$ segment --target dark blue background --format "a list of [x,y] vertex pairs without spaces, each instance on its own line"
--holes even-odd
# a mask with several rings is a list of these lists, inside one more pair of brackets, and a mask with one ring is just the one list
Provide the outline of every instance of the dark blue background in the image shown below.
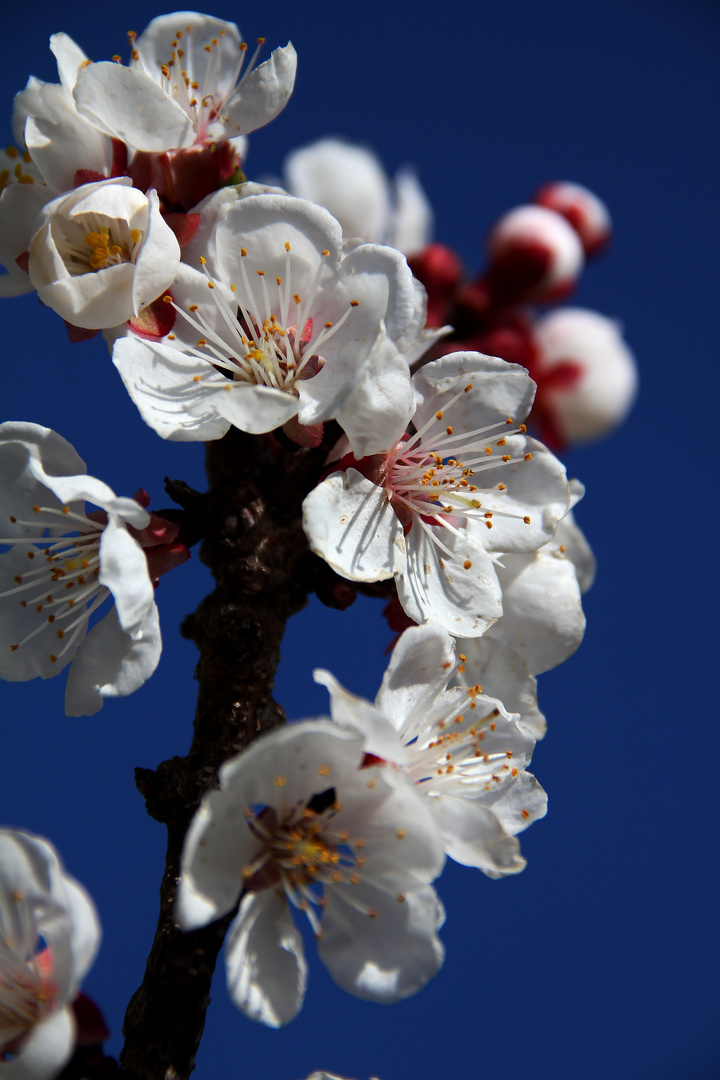
[[[198,1079],[297,1080],[319,1066],[364,1080],[533,1077],[556,1080],[708,1080],[719,1071],[717,933],[718,734],[716,634],[717,440],[718,167],[718,10],[698,0],[553,0],[399,5],[373,0],[357,4],[279,2],[213,10],[275,46],[292,38],[300,57],[297,91],[280,120],[251,139],[248,175],[277,172],[287,150],[324,134],[341,134],[373,144],[389,168],[414,161],[437,212],[436,236],[477,266],[484,232],[493,219],[551,178],[572,179],[593,187],[610,205],[617,233],[612,251],[586,273],[576,300],[623,321],[641,368],[642,395],[627,425],[610,442],[570,454],[568,468],[588,485],[578,516],[599,558],[598,580],[586,601],[588,633],[578,656],[539,682],[550,731],[535,755],[534,771],[550,794],[550,815],[524,835],[529,866],[521,876],[497,883],[450,863],[438,886],[447,908],[445,968],[421,996],[390,1008],[357,1001],[339,991],[313,957],[308,995],[300,1018],[280,1033],[251,1024],[235,1012],[218,977],[196,1074]],[[1,820],[48,836],[97,901],[104,927],[103,948],[85,986],[105,1010],[117,1050],[124,1007],[140,979],[153,930],[164,840],[163,829],[146,817],[131,771],[187,749],[192,715],[194,648],[176,634],[179,622],[209,588],[198,557],[163,581],[158,593],[165,648],[159,670],[143,690],[126,701],[107,703],[98,717],[72,720],[62,716],[63,680],[3,687]],[[99,341],[68,347],[61,322],[33,298],[3,302],[2,417],[46,423],[71,440],[94,473],[127,495],[143,484],[160,508],[164,474],[202,485],[202,447],[162,443],[140,420]],[[290,625],[278,685],[279,698],[293,719],[325,710],[325,692],[311,684],[311,668],[322,664],[355,691],[372,697],[381,678],[387,634],[376,604],[366,600],[342,615],[313,604]],[[158,10],[133,1],[117,7],[33,4],[4,13],[0,99],[7,111],[29,73],[56,81],[47,36],[63,28],[97,60],[125,50],[125,30],[140,30]]]

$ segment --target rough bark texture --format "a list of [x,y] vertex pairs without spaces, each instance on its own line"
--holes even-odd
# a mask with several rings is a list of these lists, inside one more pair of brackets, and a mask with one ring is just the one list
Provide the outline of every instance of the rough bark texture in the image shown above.
[[214,784],[220,764],[247,745],[255,736],[284,722],[283,710],[273,701],[272,691],[286,619],[304,606],[311,591],[332,593],[325,568],[310,554],[301,526],[301,504],[305,493],[318,481],[328,446],[310,450],[282,444],[272,437],[251,437],[232,429],[225,438],[207,446],[208,493],[198,495],[179,483],[169,483],[168,492],[184,507],[181,525],[189,541],[203,535],[200,557],[212,571],[217,587],[185,621],[182,630],[201,650],[196,673],[199,689],[192,744],[185,758],[171,758],[154,770],[137,769],[135,778],[151,816],[167,825],[168,835],[166,865],[160,891],[160,915],[143,982],[129,1003],[124,1025],[125,1042],[117,1077],[135,1080],[185,1080],[191,1073],[202,1033],[214,968],[232,913],[201,931],[184,934],[174,925],[173,908],[184,834],[204,793]]

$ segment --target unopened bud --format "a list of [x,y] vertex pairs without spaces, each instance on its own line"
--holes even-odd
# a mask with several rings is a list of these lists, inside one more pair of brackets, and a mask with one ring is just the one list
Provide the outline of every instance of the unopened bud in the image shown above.
[[557,299],[567,294],[574,286],[584,264],[583,249],[576,232],[561,215],[540,206],[524,205],[511,210],[498,221],[491,231],[488,244],[491,263],[487,279],[493,293],[499,302],[508,303],[522,299],[542,302]]
[[549,416],[560,436],[569,443],[587,442],[607,435],[624,420],[634,400],[637,389],[637,373],[634,357],[623,340],[618,324],[595,312],[579,308],[561,308],[536,323],[535,335],[539,356],[537,372],[538,388],[538,403]]
[[576,231],[581,241],[586,256],[594,255],[607,245],[612,233],[612,226],[609,212],[605,204],[593,192],[579,184],[568,182],[553,182],[542,187],[536,194],[534,198],[535,203],[562,215]]

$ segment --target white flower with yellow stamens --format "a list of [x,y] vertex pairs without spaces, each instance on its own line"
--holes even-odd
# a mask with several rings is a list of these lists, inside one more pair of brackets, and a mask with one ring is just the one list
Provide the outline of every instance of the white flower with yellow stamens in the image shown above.
[[412,393],[406,349],[417,339],[417,292],[405,259],[395,249],[364,243],[343,254],[341,227],[327,211],[303,200],[274,193],[227,201],[213,199],[212,212],[217,223],[213,242],[199,272],[183,266],[172,288],[172,301],[178,314],[171,333],[158,343],[127,333],[114,344],[113,360],[146,422],[165,439],[216,439],[232,425],[251,433],[269,432],[291,421],[300,442],[305,430],[333,418],[341,424],[359,455],[380,451],[396,428],[404,429],[412,413]]
[[74,1052],[76,1024],[71,1005],[79,990],[81,981],[95,958],[101,933],[93,902],[79,883],[65,873],[52,846],[41,838],[18,830],[0,829],[0,1077],[16,1080],[49,1080],[59,1074]]
[[394,1002],[416,992],[439,970],[444,952],[436,934],[445,916],[430,882],[441,872],[444,857],[431,810],[409,782],[395,772],[364,769],[363,737],[325,719],[292,724],[260,739],[220,768],[220,789],[207,795],[190,826],[183,851],[176,918],[185,931],[202,927],[240,906],[226,938],[226,967],[229,992],[235,1005],[249,1017],[275,1027],[294,1019],[302,1003],[307,975],[302,940],[290,914],[292,907],[306,914],[317,937],[319,954],[336,983],[351,993],[374,1001]]
[[547,800],[544,790],[526,769],[532,756],[535,740],[518,727],[517,717],[508,713],[500,701],[484,693],[481,686],[447,688],[449,680],[464,667],[464,653],[455,665],[455,641],[440,627],[429,625],[407,629],[397,642],[374,704],[350,694],[326,671],[315,671],[315,679],[330,690],[332,719],[345,727],[363,732],[365,749],[374,767],[366,769],[370,774],[389,766],[402,772],[427,799],[441,834],[446,854],[460,863],[477,867],[494,879],[521,871],[526,864],[514,835],[545,814]]
[[494,565],[502,553],[533,551],[549,540],[570,504],[564,467],[543,445],[528,437],[521,422],[531,407],[535,386],[523,368],[477,353],[455,353],[427,365],[413,376],[416,407],[409,436],[396,429],[384,452],[363,458],[346,454],[335,471],[305,498],[303,511],[305,531],[311,547],[341,575],[355,581],[377,581],[395,577],[399,599],[406,613],[415,622],[435,621],[456,637],[479,637],[502,615],[501,591]]
[[[127,529],[144,530],[151,517],[134,499],[117,497],[104,482],[84,474],[85,466],[71,445],[52,430],[28,423],[0,424],[0,543],[11,548],[0,556],[0,677],[13,682],[55,676],[72,662],[66,689],[67,715],[90,715],[101,709],[104,697],[125,695],[140,687],[156,668],[161,652],[160,631],[147,558],[141,544]],[[90,617],[112,596],[115,605],[87,634]],[[84,499],[102,508],[89,516],[85,514]]]
[[268,123],[284,108],[293,90],[297,60],[292,44],[276,49],[267,61],[253,68],[264,39],[258,39],[258,48],[247,64],[247,47],[234,23],[193,12],[179,12],[155,18],[141,35],[129,34],[132,52],[128,67],[107,60],[89,65],[80,70],[73,91],[78,111],[101,130],[143,151],[158,152],[242,136]]
[[132,187],[132,182],[127,176],[84,185],[46,205],[39,216],[39,227],[30,244],[28,269],[31,281],[42,301],[73,325],[91,329],[112,328],[130,319],[163,293],[174,279],[180,259],[180,248],[172,231],[162,218],[156,193],[146,196]]

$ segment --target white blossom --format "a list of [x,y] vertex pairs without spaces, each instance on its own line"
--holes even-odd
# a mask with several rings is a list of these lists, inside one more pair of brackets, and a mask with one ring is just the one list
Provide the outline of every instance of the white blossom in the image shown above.
[[40,214],[38,230],[32,240],[29,251],[29,275],[40,299],[73,325],[95,329],[115,326],[128,320],[161,295],[174,279],[180,259],[180,248],[172,231],[162,218],[156,193],[146,196],[134,188],[129,178],[122,177],[84,185],[46,205]]
[[500,553],[533,551],[553,537],[556,524],[568,512],[569,496],[563,465],[541,444],[529,438],[522,422],[532,404],[534,385],[523,368],[476,353],[455,353],[422,367],[412,378],[416,402],[411,435],[397,431],[386,452],[359,461],[349,457],[303,501],[303,520],[310,547],[341,575],[355,581],[376,581],[395,577],[400,603],[413,622],[434,621],[458,637],[480,637],[502,614],[501,591],[495,568]]
[[[72,663],[66,689],[67,715],[90,715],[101,709],[104,697],[123,696],[139,688],[156,668],[161,650],[160,631],[145,547],[154,541],[142,533],[150,525],[151,517],[134,499],[117,497],[105,483],[85,474],[85,466],[71,445],[53,431],[34,424],[13,422],[0,425],[0,518],[4,534],[0,541],[11,549],[0,555],[0,677],[10,681],[53,677]],[[89,619],[111,595],[114,606],[87,634]],[[84,499],[102,509],[86,515]]]
[[517,716],[509,714],[500,701],[482,692],[482,686],[446,687],[456,668],[453,638],[440,628],[429,624],[406,630],[397,642],[374,705],[349,693],[326,671],[315,671],[315,679],[327,687],[331,696],[331,710],[334,721],[364,733],[366,751],[376,762],[380,773],[385,762],[404,773],[428,799],[441,833],[446,853],[458,862],[479,868],[492,878],[520,871],[525,865],[515,835],[546,813],[546,794],[527,769],[536,741],[517,726]]
[[0,1077],[4,1080],[49,1080],[59,1074],[73,1053],[76,1028],[71,1003],[78,993],[81,981],[94,959],[99,944],[100,930],[93,902],[78,882],[65,873],[51,844],[38,837],[13,829],[0,829]]
[[[113,360],[145,421],[166,439],[215,439],[232,425],[252,433],[268,432],[291,421],[307,429],[336,417],[360,455],[378,450],[395,427],[404,427],[412,412],[412,397],[407,354],[419,335],[417,290],[408,266],[397,250],[364,243],[343,254],[341,227],[327,211],[303,200],[274,193],[235,199],[218,195],[206,205],[215,229],[198,271],[184,265],[171,290],[178,316],[171,332],[160,342],[143,340],[129,332],[114,343]],[[202,236],[209,234],[201,220]]]
[[143,151],[158,152],[242,136],[268,123],[284,108],[293,90],[297,60],[292,44],[275,50],[267,61],[253,68],[264,39],[258,39],[258,49],[247,63],[247,47],[234,23],[194,12],[179,12],[154,18],[140,37],[130,34],[132,53],[128,67],[108,60],[91,64],[80,69],[73,91],[78,111],[102,131]]
[[432,208],[414,173],[409,169],[400,170],[391,184],[378,158],[369,149],[341,139],[324,138],[292,152],[285,160],[284,169],[287,188],[292,194],[323,206],[339,221],[346,239],[359,238],[392,246],[408,255],[417,253],[429,243],[432,230]]
[[261,738],[220,768],[220,789],[206,796],[189,828],[184,847],[176,913],[184,930],[199,928],[231,911],[240,899],[240,909],[226,938],[226,967],[229,992],[235,1005],[251,1018],[278,1027],[296,1016],[305,993],[306,971],[302,940],[289,912],[292,907],[305,913],[317,938],[319,954],[334,980],[351,994],[377,1001],[394,1002],[418,991],[439,969],[444,954],[436,933],[445,915],[430,883],[442,869],[443,854],[433,815],[410,783],[395,772],[363,770],[363,741],[359,734],[322,719],[290,725]]

